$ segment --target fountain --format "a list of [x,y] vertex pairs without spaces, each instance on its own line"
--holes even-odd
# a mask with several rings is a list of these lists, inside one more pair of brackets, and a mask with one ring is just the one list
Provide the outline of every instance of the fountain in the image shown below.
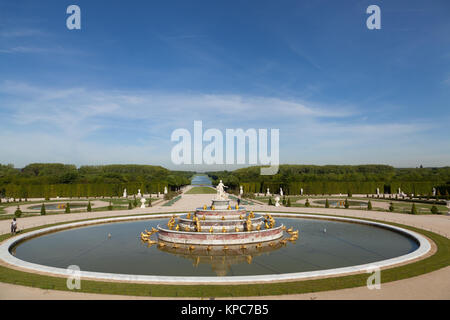
[[187,245],[201,245],[205,246],[216,245],[240,245],[270,241],[282,238],[285,227],[282,225],[276,227],[274,218],[268,213],[266,216],[256,215],[251,212],[248,215],[245,208],[241,208],[237,205],[233,208],[224,190],[225,187],[221,179],[216,188],[217,194],[209,207],[205,205],[203,208],[197,208],[195,213],[179,217],[177,225],[174,216],[168,221],[167,228],[157,225],[158,235],[158,240],[165,242],[175,243]]

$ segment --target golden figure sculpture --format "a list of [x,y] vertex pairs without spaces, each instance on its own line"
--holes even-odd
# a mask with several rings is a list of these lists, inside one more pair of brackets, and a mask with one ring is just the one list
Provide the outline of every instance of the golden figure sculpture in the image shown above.
[[211,226],[209,230],[210,233],[213,233],[213,227]]

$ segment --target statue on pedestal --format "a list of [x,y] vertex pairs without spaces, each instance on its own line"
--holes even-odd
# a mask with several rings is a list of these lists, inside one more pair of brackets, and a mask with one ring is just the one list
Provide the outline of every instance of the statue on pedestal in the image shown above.
[[165,186],[164,189],[164,194],[167,194],[168,192],[167,186]]
[[240,186],[240,195],[242,196],[244,192],[243,191],[243,186]]
[[267,190],[266,195],[268,196],[272,195],[270,194],[270,190],[268,187]]
[[281,187],[280,188],[280,196],[283,197],[283,191]]
[[125,188],[123,192],[123,197],[126,198],[127,198],[127,189]]
[[141,192],[141,191],[139,188],[138,191],[137,197],[141,198],[142,197]]
[[141,201],[141,205],[140,208],[145,208],[145,204],[146,202],[145,198],[141,198],[140,203]]
[[278,197],[275,197],[275,206],[278,207],[280,206],[279,200],[280,202],[280,197],[276,196]]
[[216,199],[219,200],[226,200],[226,194],[224,190],[227,186],[224,185],[222,181],[221,179],[216,187],[217,192]]

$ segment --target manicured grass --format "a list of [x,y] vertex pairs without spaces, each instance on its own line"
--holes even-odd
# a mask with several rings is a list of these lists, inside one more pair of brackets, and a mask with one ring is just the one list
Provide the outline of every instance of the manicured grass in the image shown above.
[[[82,280],[80,292],[143,296],[184,297],[228,297],[274,295],[315,292],[329,290],[335,290],[354,287],[365,286],[368,277],[367,273],[348,276],[280,283],[260,284],[226,285],[158,285]],[[437,252],[432,256],[416,262],[382,271],[381,276],[382,283],[409,278],[445,267],[450,264],[450,240],[435,233],[408,226],[393,223],[383,222],[389,224],[411,230],[420,233],[434,241],[437,246]],[[0,266],[0,281],[2,282],[48,289],[69,291],[66,286],[66,278],[61,278],[41,275],[15,270]],[[0,236],[0,241],[7,239],[11,236],[7,234]],[[50,226],[49,225],[25,230],[30,231]],[[366,220],[377,221],[372,219],[364,219]]]
[[185,194],[215,194],[216,192],[217,191],[213,188],[209,187],[193,187],[193,188],[186,192]]

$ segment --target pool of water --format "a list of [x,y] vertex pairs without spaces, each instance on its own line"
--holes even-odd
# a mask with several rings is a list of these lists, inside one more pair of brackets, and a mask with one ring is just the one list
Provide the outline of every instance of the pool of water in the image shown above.
[[210,178],[206,175],[196,175],[192,177],[191,181],[191,185],[192,185],[200,186],[198,185],[210,186],[211,184],[211,182]]
[[385,229],[361,224],[333,221],[296,218],[280,218],[276,221],[299,230],[299,239],[293,243],[289,242],[283,246],[267,249],[252,249],[238,254],[220,250],[213,252],[195,250],[189,253],[180,249],[159,248],[155,246],[149,247],[141,241],[139,236],[141,231],[167,223],[167,219],[158,219],[104,224],[66,230],[40,236],[26,241],[13,248],[12,252],[17,258],[31,262],[55,267],[66,268],[70,265],[77,265],[84,271],[147,275],[186,276],[224,276],[273,274],[319,270],[364,264],[387,259],[410,253],[417,249],[418,245],[413,239],[399,233]]
[[[51,204],[49,203],[44,204],[46,210],[64,210],[66,207],[66,203],[55,203]],[[70,209],[83,208],[87,208],[88,203],[83,204],[79,203],[78,204],[70,203]],[[28,208],[32,210],[37,210],[41,209],[42,204],[39,205],[31,206]]]

